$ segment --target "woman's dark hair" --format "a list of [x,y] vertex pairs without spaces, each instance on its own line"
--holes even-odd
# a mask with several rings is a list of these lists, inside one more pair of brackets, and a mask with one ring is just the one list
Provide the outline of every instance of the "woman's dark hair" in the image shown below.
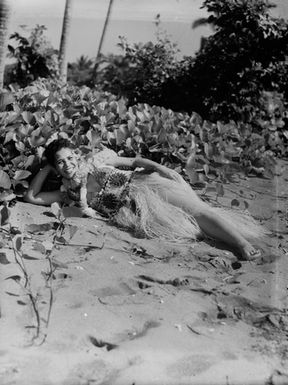
[[51,166],[55,167],[55,154],[60,150],[63,148],[67,148],[74,149],[74,147],[70,140],[64,138],[60,138],[53,141],[49,144],[45,150],[44,155],[46,157],[47,161]]

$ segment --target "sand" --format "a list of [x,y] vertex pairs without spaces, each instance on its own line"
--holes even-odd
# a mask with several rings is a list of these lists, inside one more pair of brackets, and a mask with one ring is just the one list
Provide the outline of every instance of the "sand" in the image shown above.
[[101,220],[81,217],[77,208],[65,208],[64,232],[55,239],[55,221],[50,208],[30,205],[19,201],[11,210],[11,224],[20,231],[14,245],[25,266],[26,278],[15,261],[15,252],[2,231],[1,252],[0,385],[66,385],[111,384],[115,385],[182,384],[224,384],[228,385],[263,384],[271,385],[288,384],[288,318],[287,293],[288,249],[287,202],[288,162],[278,163],[275,177],[271,179],[253,177],[241,178],[235,183],[225,186],[225,195],[219,201],[228,207],[232,199],[237,199],[242,206],[246,200],[251,211],[272,233],[258,245],[264,251],[260,258],[253,262],[238,261],[235,255],[223,245],[203,241],[180,246],[165,241],[140,239]]

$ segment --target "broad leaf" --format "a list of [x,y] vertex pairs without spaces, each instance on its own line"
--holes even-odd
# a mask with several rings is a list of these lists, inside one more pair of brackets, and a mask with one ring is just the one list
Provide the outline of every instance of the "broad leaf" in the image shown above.
[[58,203],[56,202],[55,202],[51,204],[51,210],[52,212],[55,216],[57,219],[61,214],[61,209]]
[[6,255],[6,253],[2,252],[0,252],[0,263],[4,265],[10,264],[10,263],[7,258]]
[[17,170],[15,173],[14,178],[17,182],[18,181],[28,178],[31,174],[31,172],[26,170]]
[[69,225],[68,224],[69,236],[71,240],[72,238],[75,234],[77,232],[78,228],[77,226]]
[[44,243],[37,242],[33,244],[33,250],[39,251],[41,254],[46,255],[46,249],[44,245],[42,244]]
[[0,222],[1,226],[3,226],[9,223],[10,211],[6,205],[2,207],[0,211]]
[[7,189],[9,189],[11,185],[11,181],[8,174],[2,170],[0,170],[0,188]]
[[14,246],[18,252],[19,251],[20,251],[22,247],[22,236],[20,235],[16,235],[13,239]]
[[30,256],[27,254],[23,254],[22,257],[23,259],[30,260],[39,260],[39,258],[34,257]]
[[26,231],[33,234],[42,234],[52,229],[54,225],[54,224],[50,222],[51,223],[38,224],[34,224],[26,225],[25,228]]
[[7,280],[11,279],[17,282],[19,282],[21,280],[21,276],[17,275],[14,275],[10,276],[4,279]]
[[33,113],[32,113],[28,111],[24,111],[22,114],[23,119],[26,123],[30,124],[34,118],[34,117]]

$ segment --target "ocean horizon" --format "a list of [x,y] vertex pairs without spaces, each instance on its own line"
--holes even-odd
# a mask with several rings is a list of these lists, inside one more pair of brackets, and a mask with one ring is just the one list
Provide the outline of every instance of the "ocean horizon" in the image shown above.
[[[192,0],[188,3],[176,1],[173,9],[172,2],[167,0],[166,9],[160,6],[160,2],[155,0],[155,5],[146,8],[138,1],[124,1],[115,3],[102,47],[102,53],[120,54],[121,50],[117,45],[120,41],[118,36],[124,36],[129,43],[145,43],[149,41],[156,42],[156,34],[155,17],[160,11],[161,15],[161,29],[165,31],[172,42],[177,44],[179,51],[178,57],[185,56],[194,56],[200,47],[201,37],[208,37],[213,32],[209,26],[203,26],[193,29],[192,24],[197,18],[208,16],[200,7],[203,0]],[[76,2],[71,22],[71,27],[67,50],[67,58],[69,62],[73,62],[82,55],[95,58],[97,53],[107,8],[102,2],[91,0],[84,1]],[[31,29],[38,25],[45,25],[47,29],[45,35],[55,49],[59,49],[62,27],[64,7],[64,0],[54,2],[46,0],[9,0],[15,3],[10,28],[11,33],[18,32],[28,36],[19,26],[24,25]],[[272,0],[278,6],[272,10],[272,14],[277,17],[288,18],[288,0]]]
[[[76,17],[74,16],[71,23],[68,47],[67,58],[69,62],[74,62],[82,55],[92,58],[96,57],[104,22],[104,20],[98,19]],[[145,43],[149,41],[155,42],[157,29],[153,20],[149,21],[135,20],[115,20],[111,19],[108,25],[106,34],[102,49],[102,53],[106,54],[110,53],[117,54],[121,54],[121,49],[117,45],[120,41],[119,36],[124,36],[129,43]],[[161,28],[167,35],[173,43],[176,43],[179,50],[179,57],[188,56],[193,56],[200,47],[200,41],[202,36],[207,36],[211,33],[211,29],[207,26],[192,29],[193,18],[191,16],[191,22],[177,22],[171,21],[165,22],[161,22]],[[63,18],[59,17],[46,17],[24,17],[12,19],[10,29],[12,33],[16,31],[27,36],[28,34],[21,26],[27,26],[26,30],[32,29],[37,25],[43,25],[47,28],[45,35],[55,49],[59,49]]]

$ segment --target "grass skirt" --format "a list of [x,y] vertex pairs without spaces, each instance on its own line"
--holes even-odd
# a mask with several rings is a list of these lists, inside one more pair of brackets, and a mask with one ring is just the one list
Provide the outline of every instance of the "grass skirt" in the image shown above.
[[[170,189],[171,181],[161,177],[156,174],[153,176],[148,174],[134,177],[130,185],[129,197],[135,204],[135,210],[133,211],[125,206],[121,208],[115,219],[118,224],[124,227],[132,229],[139,236],[143,235],[149,238],[163,238],[172,241],[188,241],[195,240],[201,232],[197,223],[192,214],[186,212],[181,208],[171,204],[159,193],[164,184],[168,181]],[[176,185],[172,188],[180,188]]]
[[149,174],[141,172],[135,174],[131,181],[129,195],[131,201],[135,203],[135,211],[129,207],[123,206],[114,218],[117,224],[127,229],[131,230],[140,236],[145,236],[149,238],[160,238],[175,242],[182,242],[186,243],[194,240],[202,233],[195,218],[204,211],[212,211],[220,218],[225,221],[246,239],[250,240],[261,237],[267,234],[266,230],[256,222],[248,212],[238,210],[215,207],[213,207],[202,201],[192,189],[177,172],[170,170],[169,178],[162,176],[155,172]]

